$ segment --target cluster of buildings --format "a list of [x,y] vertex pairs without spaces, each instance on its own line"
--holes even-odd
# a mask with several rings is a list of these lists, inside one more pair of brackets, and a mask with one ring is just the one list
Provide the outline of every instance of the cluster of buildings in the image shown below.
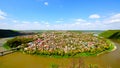
[[94,51],[98,50],[102,50],[104,48],[108,48],[109,46],[106,42],[106,40],[93,35],[94,34],[88,33],[81,33],[73,32],[59,31],[56,31],[52,32],[44,32],[44,33],[32,36],[35,40],[31,42],[27,43],[27,47],[23,49],[26,51],[34,51],[36,50],[41,52],[42,51],[53,52],[57,52],[55,51],[60,52],[68,53],[70,52],[74,53],[75,52],[84,52],[88,51],[91,52],[91,50]]

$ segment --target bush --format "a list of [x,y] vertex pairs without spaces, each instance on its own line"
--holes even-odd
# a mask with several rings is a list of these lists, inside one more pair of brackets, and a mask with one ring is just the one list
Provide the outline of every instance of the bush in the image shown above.
[[16,37],[14,38],[9,40],[4,44],[12,48],[16,47],[22,44],[25,44],[34,40],[32,38],[20,37]]

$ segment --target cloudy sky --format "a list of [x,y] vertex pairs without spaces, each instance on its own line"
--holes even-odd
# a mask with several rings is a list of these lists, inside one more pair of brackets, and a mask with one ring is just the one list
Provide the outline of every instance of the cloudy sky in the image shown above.
[[120,0],[0,0],[0,29],[6,29],[23,30],[101,30],[116,29],[120,29]]

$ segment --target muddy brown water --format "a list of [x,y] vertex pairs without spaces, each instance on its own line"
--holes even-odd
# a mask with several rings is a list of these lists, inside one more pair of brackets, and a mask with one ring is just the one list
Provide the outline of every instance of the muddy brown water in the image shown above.
[[[80,59],[78,58],[55,58],[49,57],[37,56],[25,54],[19,52],[15,52],[15,53],[10,54],[0,57],[0,68],[51,68],[49,67],[53,64],[56,64],[60,66],[62,68],[69,68],[74,60],[75,63],[76,62],[78,62],[76,61]],[[120,68],[120,43],[116,42],[118,41],[113,40],[113,41],[115,44],[117,48],[116,50],[109,53],[106,53],[98,56],[86,57],[82,57],[83,60],[85,64],[93,64],[97,65],[101,68]]]

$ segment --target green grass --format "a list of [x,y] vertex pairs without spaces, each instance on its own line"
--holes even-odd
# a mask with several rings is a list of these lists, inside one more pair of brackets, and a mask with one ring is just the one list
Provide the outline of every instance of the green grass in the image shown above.
[[[89,52],[85,52],[79,53],[73,55],[69,54],[70,55],[66,54],[62,55],[63,56],[59,55],[51,55],[47,54],[35,53],[30,53],[28,54],[34,55],[46,57],[50,57],[59,58],[73,58],[74,57],[75,58],[82,57],[95,56],[99,55],[100,54],[112,51],[114,49],[114,45],[111,45],[107,50],[101,51],[97,51],[93,53]],[[25,51],[25,53],[26,53],[26,52]]]
[[108,42],[110,46],[108,50],[106,51],[110,51],[113,50],[115,46],[114,43],[109,40],[106,41]]
[[4,46],[3,47],[6,49],[11,49],[10,45],[9,47],[6,43],[2,45]]
[[103,38],[114,39],[120,39],[120,30],[109,30],[105,31],[98,35],[100,36],[105,37]]

